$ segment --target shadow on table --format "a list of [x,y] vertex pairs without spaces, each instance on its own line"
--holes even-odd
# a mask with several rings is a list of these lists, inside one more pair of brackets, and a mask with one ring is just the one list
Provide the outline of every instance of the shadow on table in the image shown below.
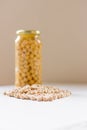
[[67,126],[66,126],[62,128],[56,128],[52,130],[87,130],[87,121],[83,121],[85,122],[82,122],[74,124]]

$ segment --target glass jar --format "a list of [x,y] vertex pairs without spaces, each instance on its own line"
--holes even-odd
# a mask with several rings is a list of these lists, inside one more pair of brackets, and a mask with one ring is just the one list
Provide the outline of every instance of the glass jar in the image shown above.
[[42,77],[41,60],[42,59],[41,52],[42,44],[40,40],[40,32],[36,30],[20,30],[16,32],[17,36],[16,40],[15,41],[15,85],[21,87],[22,87],[28,84],[30,85],[35,84],[41,84],[42,82]]

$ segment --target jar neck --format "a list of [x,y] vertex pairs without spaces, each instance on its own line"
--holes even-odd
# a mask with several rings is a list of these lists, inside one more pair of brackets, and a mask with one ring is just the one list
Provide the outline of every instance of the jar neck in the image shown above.
[[29,38],[34,40],[35,39],[39,39],[40,37],[40,35],[36,34],[20,34],[16,35],[18,36],[26,38]]

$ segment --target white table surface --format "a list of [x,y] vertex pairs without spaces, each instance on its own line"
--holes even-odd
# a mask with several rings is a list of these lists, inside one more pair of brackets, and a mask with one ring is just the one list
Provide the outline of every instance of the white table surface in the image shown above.
[[58,84],[54,85],[60,87],[58,88],[66,89],[70,90],[72,93],[73,94],[69,97],[61,99],[56,100],[52,102],[41,102],[26,100],[16,99],[11,97],[5,96],[3,94],[4,91],[12,89],[15,86],[0,86],[0,130],[87,130],[87,85],[56,85]]

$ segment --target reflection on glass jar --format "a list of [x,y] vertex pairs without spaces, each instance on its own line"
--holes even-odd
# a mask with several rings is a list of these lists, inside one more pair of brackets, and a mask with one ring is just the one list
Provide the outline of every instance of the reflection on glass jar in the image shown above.
[[41,58],[42,60],[41,52],[42,44],[40,40],[40,32],[35,30],[26,31],[24,30],[21,30],[17,31],[17,37],[15,41],[15,85],[18,86],[22,87],[28,84],[30,85],[35,84],[41,84],[42,82],[42,71]]

